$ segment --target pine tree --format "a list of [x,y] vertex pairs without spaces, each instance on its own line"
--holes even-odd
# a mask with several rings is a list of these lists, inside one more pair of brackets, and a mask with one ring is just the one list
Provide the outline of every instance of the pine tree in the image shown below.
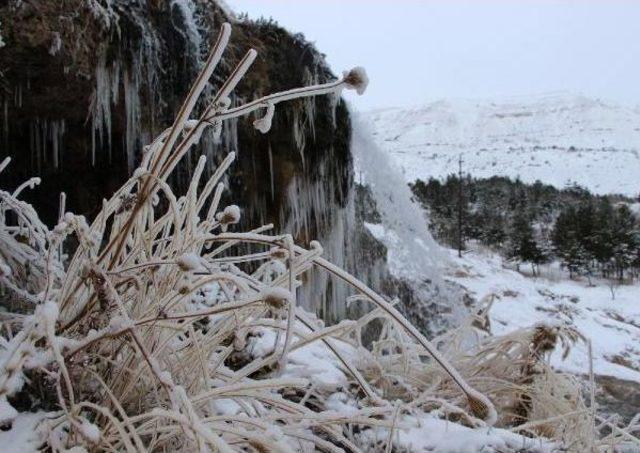
[[614,210],[610,201],[607,197],[603,197],[599,202],[595,215],[596,217],[595,226],[593,236],[593,247],[592,251],[595,259],[600,266],[604,277],[607,277],[608,265],[613,257],[613,253],[614,243],[612,235],[612,223],[614,216]]
[[624,274],[627,268],[630,267],[633,261],[636,247],[634,231],[635,223],[635,217],[626,204],[621,204],[615,209],[615,213],[612,224],[611,233],[613,245],[613,259],[617,278],[621,281],[624,279]]
[[574,275],[588,273],[590,255],[581,236],[580,219],[580,213],[575,207],[571,205],[561,212],[556,221],[552,235],[552,240],[556,254],[560,259],[563,265],[569,270],[570,278],[574,278]]
[[508,258],[516,260],[520,262],[527,262],[531,263],[534,276],[536,273],[536,266],[544,262],[546,258],[536,241],[533,228],[531,224],[530,217],[521,211],[517,211],[512,220],[508,238],[507,254]]

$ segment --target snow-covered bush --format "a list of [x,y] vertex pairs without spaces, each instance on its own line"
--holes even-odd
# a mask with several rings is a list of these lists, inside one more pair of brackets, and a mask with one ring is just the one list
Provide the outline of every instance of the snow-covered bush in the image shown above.
[[[57,451],[358,451],[366,449],[453,449],[455,441],[486,449],[546,451],[567,441],[584,448],[614,442],[629,433],[615,431],[603,442],[597,441],[591,409],[586,407],[573,382],[550,371],[536,349],[538,329],[514,338],[461,341],[473,328],[469,325],[445,338],[446,348],[437,349],[386,300],[349,274],[322,258],[322,246],[314,240],[308,249],[295,245],[290,235],[269,235],[270,224],[245,232],[232,231],[242,214],[235,204],[220,210],[223,174],[236,158],[231,152],[208,181],[201,181],[206,159],[201,156],[186,194],[177,196],[166,180],[208,126],[220,131],[220,122],[259,110],[267,113],[254,123],[259,132],[267,133],[277,103],[296,98],[338,92],[347,87],[363,93],[368,79],[360,67],[334,82],[277,93],[233,108],[227,98],[257,55],[250,49],[196,120],[192,118],[195,107],[228,42],[231,27],[225,23],[205,65],[172,125],[146,147],[142,162],[131,178],[108,200],[90,225],[82,218],[65,212],[62,201],[59,224],[49,231],[30,205],[17,200],[22,187],[12,193],[0,192],[0,282],[4,297],[15,301],[19,309],[3,311],[0,344],[0,423],[9,428],[30,407],[41,410],[36,429],[38,445]],[[361,319],[327,326],[298,306],[295,293],[307,272],[327,272],[351,285],[358,298],[369,301],[375,308]],[[382,324],[380,337],[367,349],[360,334],[373,320]],[[459,435],[454,440],[430,430],[446,428],[446,420],[455,421]],[[71,237],[76,245],[72,257],[63,257],[64,242]],[[555,406],[540,408],[552,400],[561,383],[564,392]],[[520,403],[519,419],[501,411]],[[489,429],[496,421],[508,429]],[[589,422],[575,424],[576,417]]]

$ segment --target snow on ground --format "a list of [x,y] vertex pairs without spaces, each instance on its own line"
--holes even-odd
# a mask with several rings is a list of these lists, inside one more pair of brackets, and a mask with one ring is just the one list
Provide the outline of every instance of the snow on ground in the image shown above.
[[[420,452],[465,453],[519,451],[524,452],[537,453],[557,451],[553,444],[536,439],[527,438],[502,429],[490,428],[483,428],[473,429],[435,417],[429,414],[418,416],[405,416],[399,422],[406,427],[398,429],[393,439],[394,446],[401,451]],[[363,433],[362,437],[381,442],[386,442],[388,438],[388,430],[368,430]]]
[[[439,418],[436,413],[426,413],[416,409],[410,414],[405,414],[397,419],[397,429],[392,438],[393,446],[401,451],[426,452],[461,453],[519,451],[538,452],[542,453],[554,451],[554,444],[540,439],[527,438],[504,429],[483,427],[474,429]],[[281,374],[282,378],[301,378],[309,380],[315,389],[327,396],[324,402],[327,411],[336,411],[346,416],[356,416],[364,407],[345,391],[349,382],[344,366],[324,343],[317,341],[294,350],[287,357],[287,363]],[[265,357],[282,348],[285,336],[278,337],[274,330],[266,327],[261,327],[252,331],[246,347],[252,357]],[[365,366],[368,354],[346,342],[334,340],[333,345],[347,360],[359,366]],[[389,439],[389,429],[379,427],[375,429],[363,429],[359,435],[359,441],[366,444],[386,445]],[[237,414],[242,408],[230,400],[217,400],[216,407],[221,413]],[[303,332],[310,333],[306,327],[297,322],[295,327]],[[313,318],[312,314],[306,313],[308,317]]]
[[568,183],[577,183],[599,194],[620,193],[632,196],[640,192],[640,109],[627,108],[584,97],[564,94],[551,94],[533,97],[513,98],[498,102],[492,101],[452,100],[434,102],[419,108],[407,109],[386,109],[369,112],[363,116],[373,130],[374,140],[401,167],[407,182],[434,177],[443,178],[458,171],[458,156],[462,154],[464,171],[476,177],[507,176],[529,182],[537,180],[562,188]]
[[[600,375],[611,376],[640,383],[640,284],[619,286],[614,289],[615,297],[613,301],[610,288],[605,281],[594,281],[595,286],[589,286],[587,281],[571,281],[556,267],[544,267],[541,277],[534,278],[502,266],[502,258],[488,252],[469,251],[460,258],[451,250],[451,257],[454,264],[446,278],[463,286],[478,300],[493,294],[496,298],[490,311],[491,330],[493,334],[500,335],[538,323],[564,324],[575,328],[592,342],[594,373]],[[558,369],[580,375],[589,373],[589,359],[586,344],[580,342],[574,346],[566,360],[562,360],[560,350],[553,353],[551,364]]]
[[0,450],[4,453],[37,453],[42,442],[40,434],[37,429],[38,425],[46,415],[44,412],[30,413],[27,412],[19,414],[13,422],[11,427],[8,431],[0,430]]

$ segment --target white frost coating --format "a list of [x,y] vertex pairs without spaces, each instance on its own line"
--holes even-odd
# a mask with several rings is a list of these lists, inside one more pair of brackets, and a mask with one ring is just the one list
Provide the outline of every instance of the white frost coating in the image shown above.
[[355,89],[358,94],[361,95],[365,92],[368,85],[369,81],[368,77],[364,68],[359,66],[352,69],[343,73],[345,83],[347,88],[351,89]]
[[201,257],[193,253],[187,253],[177,258],[176,263],[182,271],[188,272],[192,271],[196,271],[202,269]]
[[260,296],[266,304],[272,307],[277,308],[281,308],[287,306],[293,302],[294,298],[292,293],[288,289],[281,287],[269,287],[262,290]]
[[173,384],[173,380],[170,372],[168,371],[163,371],[159,373],[158,372],[158,377],[161,383],[166,386],[172,386]]
[[61,49],[62,45],[62,41],[59,33],[58,32],[54,32],[52,41],[48,51],[51,56],[56,56],[54,55],[58,54]]
[[196,128],[199,123],[199,120],[194,119],[190,119],[190,120],[185,121],[183,130],[185,134],[187,134],[192,130]]
[[320,242],[316,240],[312,240],[309,245],[310,247],[311,248],[317,251],[318,251],[319,255],[323,253],[323,248]]
[[4,276],[7,277],[11,276],[12,272],[11,269],[1,257],[0,258],[0,277]]
[[131,328],[135,326],[134,321],[126,317],[122,316],[115,316],[110,320],[109,327],[110,332],[120,332]]
[[[187,39],[190,43],[192,47],[192,53],[198,56],[202,40],[200,33],[198,29],[195,16],[196,6],[192,0],[173,0],[171,3],[171,7],[177,7],[180,11],[184,19],[186,30],[184,30]],[[182,32],[184,31],[180,30],[178,31]]]
[[99,443],[101,435],[98,427],[94,424],[85,419],[83,419],[79,427],[79,430],[83,437],[84,437],[91,442],[95,444]]
[[275,104],[271,103],[268,103],[266,109],[265,115],[261,118],[253,122],[253,126],[262,133],[265,134],[271,129],[273,117],[275,110]]
[[240,208],[236,205],[229,205],[220,213],[216,214],[216,219],[223,225],[235,224],[239,222],[241,217]]
[[52,301],[48,301],[36,308],[36,314],[37,318],[43,321],[49,325],[54,325],[57,320],[59,315],[59,311],[58,307],[56,303]]
[[9,157],[5,157],[0,163],[0,172],[1,172],[8,166],[11,161],[11,158]]
[[0,425],[6,425],[12,423],[18,414],[15,408],[8,403],[5,397],[1,397],[0,400]]

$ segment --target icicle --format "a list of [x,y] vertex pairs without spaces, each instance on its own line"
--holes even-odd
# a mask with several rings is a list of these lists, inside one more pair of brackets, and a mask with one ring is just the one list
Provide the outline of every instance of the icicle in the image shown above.
[[[308,97],[303,100],[306,117],[306,122],[309,128],[309,131],[314,141],[316,137],[315,125],[316,107],[316,97]],[[303,79],[305,85],[316,85],[320,83],[317,63],[314,67],[312,72],[305,68],[305,74]]]
[[48,161],[47,150],[47,146],[49,135],[49,122],[45,119],[40,130],[41,136],[43,163],[46,165]]
[[268,150],[269,164],[270,178],[271,198],[273,202],[275,199],[274,179],[273,158],[271,144],[271,142],[269,142]]
[[[4,47],[6,44],[1,34],[0,35],[0,49]],[[1,20],[0,22],[0,32],[2,28],[1,25]]]
[[42,159],[42,147],[41,143],[40,124],[40,120],[36,118],[34,126],[34,133],[33,131],[35,143],[37,168],[38,173],[42,172],[41,171]]
[[57,121],[52,121],[50,125],[49,130],[48,138],[52,145],[52,149],[53,165],[56,170],[60,167],[61,157],[60,153],[62,148],[62,143],[63,137],[66,131],[66,126],[65,119]]
[[[96,134],[98,138],[98,143],[102,144],[105,133],[106,132],[108,146],[111,147],[111,100],[113,96],[114,86],[112,82],[112,71],[106,65],[106,54],[103,53],[99,58],[95,73],[95,85],[90,109],[90,113],[92,120],[92,139],[91,162],[95,167],[96,159]],[[114,89],[117,91],[117,84]],[[117,74],[117,67],[115,71]]]
[[[139,136],[141,127],[140,122],[140,108],[139,85],[139,75],[137,71],[130,75],[128,71],[125,71],[124,78],[124,92],[125,102],[126,124],[126,155],[129,174],[133,171],[134,167],[136,146],[139,141]],[[134,69],[140,66],[134,64]]]
[[51,56],[54,56],[60,52],[62,45],[62,41],[59,33],[58,32],[54,32],[52,42],[50,46],[48,51]]
[[328,94],[329,99],[331,114],[332,121],[332,125],[335,129],[337,127],[336,112],[337,106],[340,101],[341,97],[340,93],[336,92],[329,95]]
[[9,122],[8,101],[5,97],[3,104],[3,130],[5,138],[8,138],[9,132]]
[[304,170],[305,166],[304,151],[306,143],[306,138],[304,128],[304,120],[300,116],[298,111],[294,106],[293,113],[293,129],[292,127],[293,133],[294,141],[300,155]]
[[180,10],[186,30],[178,30],[185,35],[186,40],[191,44],[193,54],[196,58],[196,62],[199,57],[199,52],[202,40],[195,18],[196,6],[192,0],[173,0],[171,3],[171,8],[177,7]]
[[18,85],[14,90],[14,106],[21,108],[22,106],[22,86],[23,85],[19,84]]
[[238,122],[237,118],[233,118],[233,119],[225,121],[223,124],[223,132],[222,136],[224,137],[223,142],[223,147],[225,151],[234,150],[239,151],[238,146]]

